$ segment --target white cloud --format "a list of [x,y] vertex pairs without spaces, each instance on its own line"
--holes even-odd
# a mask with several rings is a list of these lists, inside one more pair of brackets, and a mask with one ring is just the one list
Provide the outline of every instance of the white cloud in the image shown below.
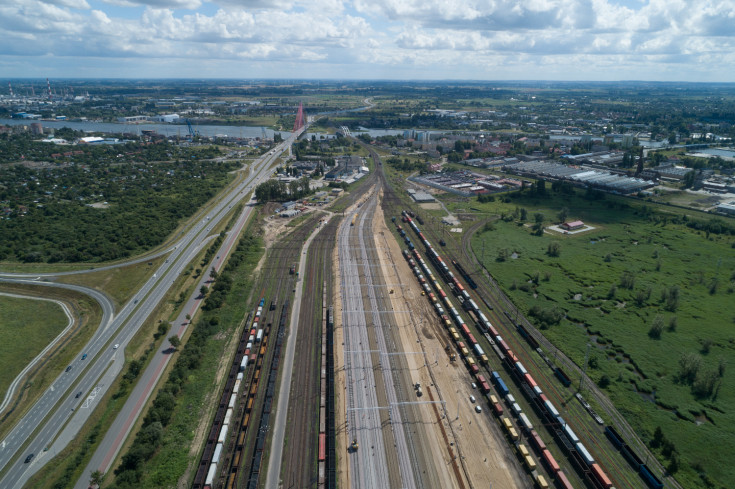
[[186,9],[193,10],[199,8],[203,3],[199,0],[101,0],[104,2],[111,5],[115,5],[127,7],[133,7],[140,6],[149,7],[157,9]]
[[464,75],[495,78],[500,74],[526,74],[525,78],[541,77],[539,69],[590,79],[600,76],[620,78],[614,74],[637,73],[649,63],[652,77],[668,73],[669,65],[692,67],[679,73],[694,72],[701,64],[718,65],[705,68],[727,73],[722,63],[732,62],[735,40],[735,0],[642,0],[639,6],[627,0],[623,6],[612,0],[350,0],[256,0],[17,0],[3,4],[0,0],[0,73],[18,65],[12,56],[26,56],[46,65],[54,57],[71,57],[80,68],[69,67],[69,75],[93,72],[102,59],[137,59],[139,64],[197,73],[196,66],[206,67],[208,76],[230,76],[225,62],[248,60],[248,66],[260,69],[263,77],[269,75],[268,66],[289,66],[307,76],[312,69],[335,76],[388,73],[410,78],[411,69],[421,78],[455,78]]

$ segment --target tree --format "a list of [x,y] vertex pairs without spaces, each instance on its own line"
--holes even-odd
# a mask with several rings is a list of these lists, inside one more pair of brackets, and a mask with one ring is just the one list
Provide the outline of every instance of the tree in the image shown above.
[[200,287],[200,293],[202,297],[206,296],[208,292],[208,287],[204,285]]
[[653,321],[650,329],[648,334],[650,338],[656,339],[660,339],[664,326],[664,321],[662,315],[656,315]]
[[520,220],[522,221],[526,221],[528,216],[528,212],[527,209],[523,208],[521,208],[520,211]]
[[557,216],[558,216],[560,222],[565,222],[568,215],[569,210],[567,207],[563,207],[559,212]]
[[620,282],[620,286],[626,289],[633,290],[635,283],[635,274],[631,271],[624,271],[621,277]]
[[690,188],[693,186],[695,179],[696,175],[694,170],[690,170],[692,171],[687,172],[682,180],[684,189],[685,188]]
[[675,451],[671,453],[670,461],[667,467],[668,472],[671,474],[675,474],[679,469],[679,458],[678,453]]
[[677,316],[673,316],[669,319],[668,328],[667,326],[668,331],[672,332],[676,331],[677,327]]
[[216,280],[218,277],[218,273],[214,267],[213,266],[210,272],[210,277],[212,280]]
[[170,326],[168,322],[162,322],[158,325],[157,332],[154,336],[156,339],[160,337],[165,335],[168,331],[169,327]]
[[174,349],[178,349],[181,344],[181,341],[179,337],[175,335],[171,335],[168,339],[171,345]]
[[99,486],[101,485],[104,478],[104,473],[98,470],[96,470],[90,474],[90,479],[89,481],[90,485],[95,486]]
[[680,292],[678,286],[674,285],[675,286],[667,287],[662,293],[662,301],[665,303],[664,308],[669,311],[675,311],[678,307]]
[[558,257],[560,254],[560,244],[557,242],[551,242],[548,246],[547,250],[547,254],[551,257]]
[[662,430],[660,426],[657,426],[656,430],[655,430],[651,445],[654,449],[660,446],[665,438]]
[[683,381],[690,384],[694,381],[700,368],[703,359],[695,353],[692,352],[681,355],[679,362],[679,378]]
[[609,299],[614,299],[617,291],[617,287],[616,284],[612,284],[608,292],[607,297]]
[[542,196],[546,194],[546,181],[542,179],[541,180],[537,180],[534,190],[535,194]]

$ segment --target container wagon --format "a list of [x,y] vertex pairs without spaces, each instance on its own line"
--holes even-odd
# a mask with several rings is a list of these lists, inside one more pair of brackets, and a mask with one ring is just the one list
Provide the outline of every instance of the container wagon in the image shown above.
[[595,463],[590,466],[594,478],[603,488],[608,489],[612,489],[613,485],[606,473],[602,470],[598,464]]
[[518,416],[521,428],[529,431],[533,429],[533,425],[532,424],[525,413],[520,413]]
[[664,487],[662,482],[657,478],[655,476],[644,463],[640,467],[640,471],[639,473],[641,477],[646,482],[648,486],[654,489],[661,489]]
[[476,376],[479,383],[481,391],[485,394],[486,394],[490,392],[490,388],[489,384],[483,375],[479,374],[481,375]]
[[544,476],[540,474],[537,474],[535,482],[536,482],[536,486],[540,489],[547,489],[550,487]]
[[326,457],[326,434],[324,433],[320,433],[319,436],[319,442],[318,461],[321,462],[325,461]]
[[216,475],[217,468],[217,464],[211,464],[209,470],[205,479],[205,483],[204,488],[206,489],[210,489],[213,487],[214,479]]
[[586,448],[581,442],[577,442],[575,446],[577,451],[582,457],[587,465],[591,465],[595,463],[595,460]]
[[517,446],[517,450],[522,458],[523,458],[529,455],[529,452],[527,448],[523,443],[519,443]]
[[559,472],[560,467],[548,449],[544,449],[542,452],[542,458],[546,464],[549,469],[551,474]]
[[562,383],[565,387],[569,387],[571,384],[571,380],[567,375],[561,368],[557,367],[554,371],[557,377]]
[[578,444],[580,440],[568,424],[563,425],[563,431],[564,431],[567,437],[572,443],[573,444]]
[[605,433],[615,447],[619,449],[622,447],[623,443],[622,437],[618,433],[613,427],[608,425],[605,429]]
[[497,378],[495,383],[496,389],[502,398],[509,394],[509,390],[504,382],[501,378]]
[[574,486],[570,482],[564,472],[560,470],[556,475],[556,484],[559,489],[574,489]]

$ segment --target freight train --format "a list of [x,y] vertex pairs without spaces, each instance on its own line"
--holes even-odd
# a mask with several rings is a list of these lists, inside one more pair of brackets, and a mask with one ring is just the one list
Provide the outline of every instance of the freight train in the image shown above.
[[[198,472],[192,487],[196,488],[211,489],[214,485],[218,472],[218,468],[223,458],[224,445],[231,430],[237,435],[237,421],[233,418],[237,401],[242,385],[246,383],[244,372],[248,366],[254,364],[258,353],[251,353],[255,339],[259,344],[263,339],[263,329],[259,327],[265,303],[265,298],[261,298],[254,312],[250,330],[244,330],[241,343],[246,343],[239,366],[231,392],[226,387],[221,404],[227,399],[226,410],[218,431],[215,431],[217,437],[208,441],[216,444],[211,456],[203,455],[201,463],[207,468],[206,472]],[[244,435],[244,428],[248,425],[249,415],[245,416],[240,432]],[[260,350],[261,357],[264,353],[265,345]],[[215,427],[216,428],[219,416],[216,416]],[[257,387],[256,381],[252,387]]]
[[[525,395],[537,411],[543,422],[557,437],[581,473],[595,488],[606,489],[614,488],[612,482],[545,394],[542,389],[481,310],[461,283],[452,272],[413,220],[409,212],[403,210],[402,219],[414,232],[426,250],[426,254],[451,291],[463,305],[464,309],[473,313],[478,327],[490,342],[496,355],[511,373]],[[487,365],[488,357],[445,292],[422,256],[406,235],[405,241],[410,244],[409,249],[402,251],[427,295],[431,292],[431,285],[436,292],[435,309],[457,346],[463,361],[481,386],[487,383],[478,366],[476,360],[465,345],[465,341],[482,364]],[[501,375],[496,371],[491,371],[491,380],[496,391],[506,402],[524,432],[537,434],[528,418],[514,399]],[[495,396],[488,391],[484,394],[512,441],[519,438],[511,419],[503,416],[504,411]],[[541,455],[546,465],[556,477],[557,485],[565,489],[573,487],[559,467],[550,452],[541,450]],[[536,349],[540,346],[525,328],[516,326],[522,336]],[[554,373],[567,387],[571,382],[570,378],[558,367]],[[452,334],[451,322],[444,318],[452,320],[461,336]],[[457,268],[460,273],[464,272],[464,268]]]
[[631,447],[626,444],[621,436],[612,426],[606,426],[605,433],[613,445],[620,451],[623,456],[629,463],[639,474],[641,478],[645,481],[647,485],[653,489],[663,489],[663,483],[654,475],[650,469],[633,450]]

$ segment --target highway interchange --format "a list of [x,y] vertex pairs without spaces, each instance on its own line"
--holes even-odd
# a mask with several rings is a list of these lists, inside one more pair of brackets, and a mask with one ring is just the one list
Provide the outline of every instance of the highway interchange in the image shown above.
[[[72,289],[91,295],[102,307],[103,319],[98,330],[77,356],[70,369],[62,373],[40,397],[4,439],[0,441],[0,472],[4,472],[0,486],[9,489],[22,487],[25,482],[67,444],[86,421],[95,406],[94,399],[102,397],[122,368],[124,361],[123,351],[126,345],[167,294],[171,286],[210,237],[211,232],[228,214],[233,206],[245,198],[251,189],[269,176],[272,164],[306,128],[302,128],[251,165],[251,170],[245,178],[220,199],[177,241],[168,258],[149,279],[135,296],[134,300],[128,303],[115,315],[110,300],[100,293],[83,287],[34,280],[27,274],[0,274],[0,281],[11,283],[28,283]],[[55,274],[33,274],[32,277],[50,277]],[[36,455],[28,463],[24,462],[30,453]],[[80,391],[84,394],[78,398],[74,396]],[[86,360],[80,360],[83,354],[87,355]],[[251,208],[245,207],[249,214]]]

